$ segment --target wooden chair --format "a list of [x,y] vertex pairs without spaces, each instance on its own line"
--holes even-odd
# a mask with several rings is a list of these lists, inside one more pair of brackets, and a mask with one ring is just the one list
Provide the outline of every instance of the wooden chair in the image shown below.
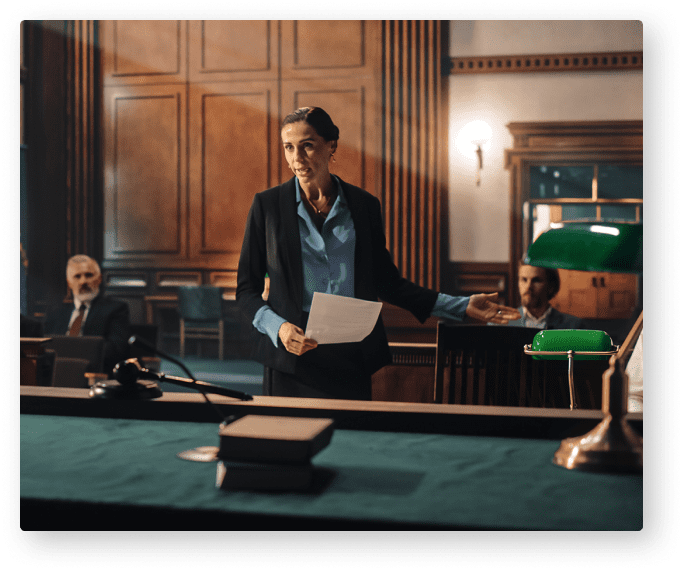
[[199,286],[182,286],[178,288],[180,323],[180,358],[185,357],[185,338],[206,339],[214,339],[218,341],[218,359],[223,360],[224,344],[224,321],[221,289],[216,286],[203,285]]
[[525,382],[531,367],[531,358],[523,353],[524,345],[531,343],[538,330],[524,327],[473,325],[464,325],[440,321],[437,326],[437,342],[434,393],[434,403],[506,406],[525,406],[526,396]]
[[53,335],[49,344],[49,348],[55,352],[57,358],[85,359],[88,363],[87,372],[100,373],[104,371],[104,338],[100,336],[79,336]]
[[[440,322],[437,327],[437,346],[434,391],[434,402],[439,403],[553,408],[569,408],[568,365],[566,361],[537,360],[524,354],[524,346],[532,343],[534,337],[539,330],[525,327],[464,325]],[[608,366],[608,361],[575,361],[574,368],[575,404],[577,409],[601,409],[602,374]]]

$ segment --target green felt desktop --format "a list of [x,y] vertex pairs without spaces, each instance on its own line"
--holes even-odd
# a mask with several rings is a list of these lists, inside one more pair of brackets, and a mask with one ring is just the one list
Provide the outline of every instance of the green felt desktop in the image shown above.
[[314,525],[314,529],[401,529],[640,530],[643,525],[643,475],[587,473],[560,469],[550,462],[558,440],[548,439],[370,431],[337,429],[329,446],[312,459],[316,469],[313,487],[305,492],[226,491],[215,488],[216,464],[180,460],[175,454],[191,448],[218,445],[218,423],[21,414],[21,473],[22,529],[128,529],[207,529],[256,529],[259,524],[274,528],[280,525],[293,529]]

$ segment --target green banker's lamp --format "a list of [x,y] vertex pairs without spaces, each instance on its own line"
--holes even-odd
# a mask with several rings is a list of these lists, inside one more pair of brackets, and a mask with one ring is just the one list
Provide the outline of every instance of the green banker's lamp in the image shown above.
[[[563,440],[553,459],[554,464],[567,468],[594,471],[642,471],[642,438],[628,424],[625,417],[627,408],[628,378],[625,372],[625,366],[642,329],[643,317],[642,311],[622,346],[617,349],[608,350],[604,347],[593,354],[611,355],[609,369],[603,374],[602,389],[602,411],[605,417],[594,429],[582,436]],[[643,273],[643,244],[642,223],[567,222],[553,225],[531,244],[524,260],[526,264],[547,268],[620,273]],[[567,330],[567,335],[579,333]],[[571,359],[570,355],[570,384],[571,388]],[[534,353],[525,349],[528,354]]]

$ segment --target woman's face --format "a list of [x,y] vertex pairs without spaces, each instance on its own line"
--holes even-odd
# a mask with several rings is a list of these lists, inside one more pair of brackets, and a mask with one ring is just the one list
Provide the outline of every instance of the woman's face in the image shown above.
[[286,159],[289,166],[301,182],[323,181],[329,174],[329,161],[336,148],[336,141],[325,141],[312,127],[303,121],[286,125],[282,130],[281,135]]

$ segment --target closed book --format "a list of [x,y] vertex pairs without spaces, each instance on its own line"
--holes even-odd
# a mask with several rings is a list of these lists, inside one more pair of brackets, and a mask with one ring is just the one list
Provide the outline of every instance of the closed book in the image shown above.
[[324,418],[303,418],[259,415],[247,415],[226,425],[222,425],[219,430],[220,443],[217,459],[247,462],[297,464],[309,463],[311,458],[329,444],[333,430],[333,420]]
[[297,490],[304,490],[309,488],[312,482],[313,468],[311,464],[270,464],[219,460],[217,464],[216,487],[221,489],[242,490],[269,490],[274,491]]

